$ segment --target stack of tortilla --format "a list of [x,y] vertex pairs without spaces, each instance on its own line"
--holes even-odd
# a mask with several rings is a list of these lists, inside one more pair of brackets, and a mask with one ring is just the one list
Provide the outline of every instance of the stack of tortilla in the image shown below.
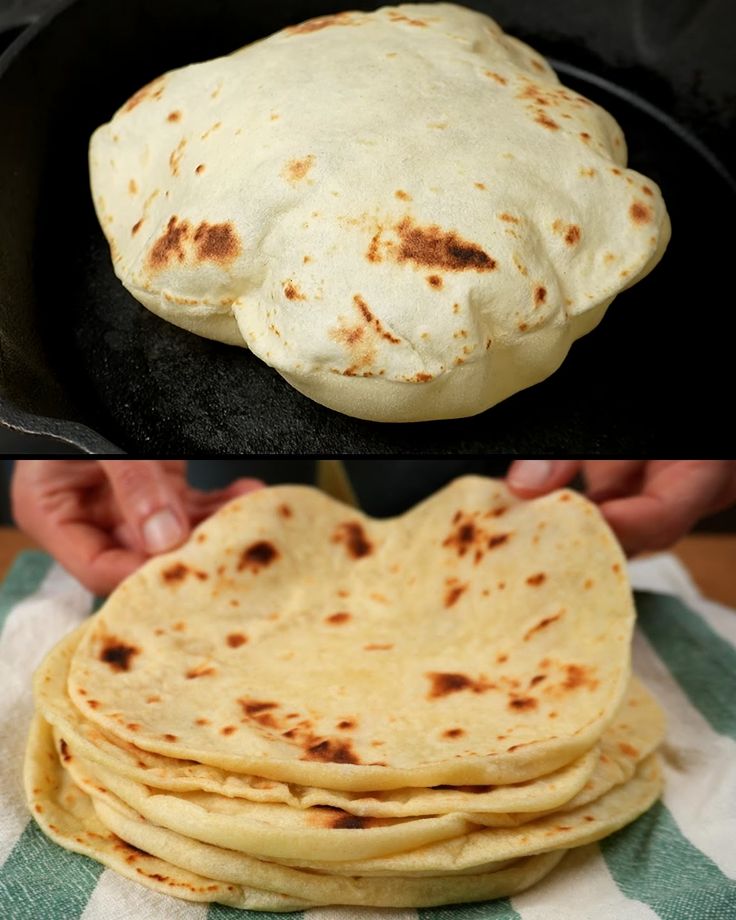
[[320,905],[415,907],[489,899],[519,892],[549,873],[569,849],[601,838],[635,819],[659,796],[662,779],[655,752],[665,733],[661,709],[629,670],[634,610],[621,550],[594,505],[567,489],[531,502],[519,502],[500,481],[469,477],[457,480],[400,518],[376,521],[308,487],[287,486],[261,490],[232,502],[198,528],[184,547],[147,563],[116,590],[99,612],[52,651],[34,678],[37,712],[28,747],[25,782],[30,808],[43,831],[67,849],[87,854],[140,884],[184,898],[266,910],[288,910]]

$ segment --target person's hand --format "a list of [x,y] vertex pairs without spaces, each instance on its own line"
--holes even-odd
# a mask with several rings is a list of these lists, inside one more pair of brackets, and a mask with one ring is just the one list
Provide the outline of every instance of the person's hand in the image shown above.
[[263,486],[258,480],[238,479],[224,489],[208,492],[192,489],[186,482],[186,461],[155,461],[133,460],[93,461],[74,460],[64,461],[20,460],[16,462],[11,487],[13,516],[18,526],[50,553],[72,574],[97,595],[105,595],[150,557],[174,548],[186,540],[192,527],[213,513],[226,501]]
[[533,498],[566,485],[579,473],[584,477],[586,495],[597,504],[629,556],[645,551],[666,549],[687,533],[700,518],[717,512],[736,502],[736,461],[671,460],[655,460],[643,461],[625,460],[575,461],[521,460],[512,464],[507,475],[508,487],[521,498]]

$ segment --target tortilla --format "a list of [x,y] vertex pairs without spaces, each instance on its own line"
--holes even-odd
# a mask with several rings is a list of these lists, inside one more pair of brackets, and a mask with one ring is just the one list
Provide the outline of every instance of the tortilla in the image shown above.
[[351,416],[390,422],[471,416],[550,375],[563,361],[573,341],[595,328],[616,295],[646,275],[661,258],[670,236],[669,220],[657,185],[626,166],[626,146],[620,127],[606,111],[562,85],[544,59],[479,12],[449,4],[433,3],[342,13],[288,28],[228,56],[169,72],[134,94],[90,140],[90,172],[94,204],[110,246],[115,272],[135,298],[168,321],[205,337],[246,346],[309,398]]
[[306,487],[286,486],[253,492],[233,502],[198,528],[184,547],[148,562],[113,593],[86,631],[72,659],[67,689],[74,705],[103,730],[145,750],[277,780],[353,792],[420,786],[515,783],[550,773],[591,749],[610,723],[628,685],[634,611],[621,550],[594,504],[566,489],[531,502],[518,502],[501,482],[468,476],[456,481],[401,517],[375,521]]

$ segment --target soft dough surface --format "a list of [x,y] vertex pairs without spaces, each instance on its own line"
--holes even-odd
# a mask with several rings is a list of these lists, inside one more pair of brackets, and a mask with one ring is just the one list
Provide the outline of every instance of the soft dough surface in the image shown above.
[[669,239],[669,222],[659,190],[649,179],[627,168],[623,132],[605,110],[562,86],[544,59],[481,13],[440,2],[337,14],[292,27],[225,57],[169,72],[135,94],[91,139],[90,168],[94,201],[120,280],[144,305],[169,321],[204,336],[246,346],[310,398],[350,415],[384,421],[410,421],[471,415],[548,376],[561,364],[572,342],[598,324],[612,299],[656,265]]

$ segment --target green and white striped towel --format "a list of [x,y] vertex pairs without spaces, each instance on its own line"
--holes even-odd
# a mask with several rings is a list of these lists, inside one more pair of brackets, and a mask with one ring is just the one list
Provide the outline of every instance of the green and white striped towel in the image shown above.
[[[300,920],[468,920],[682,920],[735,920],[736,908],[736,613],[702,598],[684,570],[672,556],[663,555],[631,565],[632,581],[638,589],[638,626],[634,644],[634,668],[667,710],[669,729],[664,753],[666,785],[663,801],[630,826],[601,842],[571,852],[546,881],[516,897],[483,904],[422,910],[312,909],[305,914],[271,915]],[[78,583],[40,552],[20,556],[0,592],[0,919],[10,920],[256,920],[256,912],[185,903],[140,887],[85,857],[70,853],[48,841],[29,817],[24,802],[20,775],[27,728],[32,714],[31,674],[47,650],[91,612],[94,600]]]

